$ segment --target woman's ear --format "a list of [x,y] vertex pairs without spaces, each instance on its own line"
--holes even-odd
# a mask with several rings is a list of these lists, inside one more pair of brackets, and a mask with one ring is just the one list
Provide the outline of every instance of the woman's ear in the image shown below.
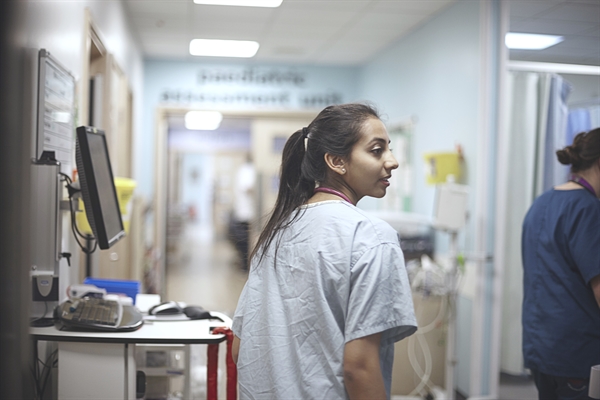
[[345,162],[343,158],[339,156],[332,155],[328,153],[325,153],[324,158],[325,161],[328,167],[333,171],[341,175],[343,175],[346,173]]

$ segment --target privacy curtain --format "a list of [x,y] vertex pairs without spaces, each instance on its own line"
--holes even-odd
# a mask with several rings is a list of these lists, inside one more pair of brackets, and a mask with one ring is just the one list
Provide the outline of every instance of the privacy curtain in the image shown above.
[[497,234],[503,238],[505,243],[504,252],[501,256],[504,267],[504,278],[501,344],[501,371],[512,374],[519,375],[524,373],[522,353],[521,310],[523,295],[523,277],[521,257],[521,232],[524,216],[535,198],[553,186],[565,182],[568,170],[557,162],[555,154],[556,150],[565,146],[568,111],[566,101],[571,87],[559,75],[547,73],[527,72],[511,72],[508,77],[509,93],[507,132],[501,133],[507,135],[508,159],[504,161],[507,174],[506,193],[498,193],[504,197],[504,210],[500,210],[502,217],[497,221],[498,227]]
[[574,136],[581,132],[585,132],[600,127],[600,97],[597,98],[571,105],[568,117],[567,130],[567,142],[572,143]]

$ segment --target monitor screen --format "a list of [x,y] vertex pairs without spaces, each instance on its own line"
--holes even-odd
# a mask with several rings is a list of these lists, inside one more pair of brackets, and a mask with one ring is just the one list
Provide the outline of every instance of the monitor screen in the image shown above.
[[106,139],[104,132],[96,128],[82,126],[77,128],[76,159],[81,190],[87,218],[100,249],[107,249],[121,239],[125,234],[112,172]]

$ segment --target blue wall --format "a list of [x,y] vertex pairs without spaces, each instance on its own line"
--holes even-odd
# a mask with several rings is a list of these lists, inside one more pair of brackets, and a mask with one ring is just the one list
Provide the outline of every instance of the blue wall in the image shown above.
[[[383,113],[387,114],[390,122],[415,115],[418,121],[414,127],[413,146],[414,161],[422,164],[421,156],[424,152],[437,151],[452,151],[458,143],[464,148],[467,168],[474,163],[477,140],[480,56],[479,51],[479,11],[478,2],[460,2],[417,30],[363,68],[361,94],[366,98],[375,102]],[[415,187],[414,212],[430,215],[433,209],[434,187],[426,184],[424,168],[415,168]],[[474,184],[474,180],[468,173],[463,182],[470,185]]]
[[203,59],[197,62],[146,60],[144,73],[145,81],[144,93],[145,99],[143,115],[143,139],[136,145],[136,170],[145,172],[137,176],[139,193],[151,199],[154,189],[153,161],[154,157],[155,114],[158,107],[194,107],[206,109],[231,110],[293,110],[322,109],[326,104],[359,101],[357,83],[360,69],[353,67],[324,67],[285,65],[260,65],[250,62],[213,62]]
[[[361,93],[363,97],[376,103],[391,123],[413,116],[418,117],[413,132],[414,187],[413,212],[431,216],[434,206],[435,188],[427,185],[422,159],[423,152],[440,151],[453,151],[459,143],[464,153],[464,177],[458,182],[468,185],[471,192],[469,210],[475,210],[475,194],[477,190],[476,173],[477,153],[481,136],[478,128],[480,121],[480,72],[482,61],[480,46],[480,6],[478,1],[459,1],[413,32],[364,67],[361,72]],[[464,394],[469,394],[471,326],[471,299],[462,297],[458,301],[457,330],[457,353],[458,363],[455,371],[458,389]],[[475,223],[471,219],[460,240],[460,249],[469,252],[474,250]],[[437,250],[443,250],[447,245],[447,235],[440,233],[436,239]]]

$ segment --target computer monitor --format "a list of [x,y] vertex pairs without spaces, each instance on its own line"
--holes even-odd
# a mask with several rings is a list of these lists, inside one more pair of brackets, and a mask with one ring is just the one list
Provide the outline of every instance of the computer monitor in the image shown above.
[[102,130],[87,126],[81,126],[76,129],[77,136],[76,149],[76,161],[82,196],[88,221],[100,249],[108,249],[118,241],[125,236],[125,232],[117,196],[108,150],[105,134]]

